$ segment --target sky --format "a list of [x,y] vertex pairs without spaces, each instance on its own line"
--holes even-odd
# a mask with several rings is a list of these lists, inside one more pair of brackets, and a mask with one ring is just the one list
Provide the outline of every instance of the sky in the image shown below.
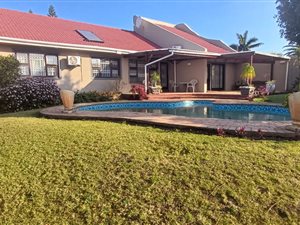
[[46,0],[0,0],[0,8],[7,8],[27,12],[31,9],[33,13],[47,15],[49,5],[53,5],[59,18],[67,19],[120,28],[129,30],[133,30],[133,24],[132,19],[134,15],[160,20],[174,24],[183,23],[187,24],[200,35],[208,38],[219,39],[230,45],[237,42],[236,33],[244,33],[247,29],[249,32],[249,37],[256,37],[265,44],[254,50],[259,51],[273,53],[282,53],[287,41],[281,37],[275,16],[277,12],[276,7],[276,0],[85,0],[54,0],[50,1]]

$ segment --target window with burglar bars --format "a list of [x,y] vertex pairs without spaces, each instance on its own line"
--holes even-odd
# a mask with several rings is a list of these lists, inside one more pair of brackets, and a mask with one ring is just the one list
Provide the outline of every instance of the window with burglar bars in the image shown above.
[[132,60],[134,59],[130,60],[129,61],[129,71],[130,83],[142,83],[145,78],[145,72],[144,70],[145,66],[145,62],[137,60]]
[[58,57],[55,55],[48,55],[33,53],[16,53],[16,57],[17,59],[20,63],[20,71],[21,75],[26,76],[31,76],[50,77],[58,77]]
[[97,58],[92,58],[92,74],[93,78],[119,78],[120,76],[120,61],[119,59],[115,59]]

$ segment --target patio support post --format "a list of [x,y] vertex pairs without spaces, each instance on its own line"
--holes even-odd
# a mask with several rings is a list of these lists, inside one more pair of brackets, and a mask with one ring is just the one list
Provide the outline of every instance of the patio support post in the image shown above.
[[176,60],[174,60],[173,63],[174,64],[173,67],[174,81],[174,90],[172,91],[176,92],[177,84],[177,69]]
[[144,71],[145,75],[144,84],[144,88],[146,93],[147,93],[148,85],[148,77],[147,68],[145,64]]
[[145,91],[147,94],[148,86],[148,75],[147,70],[148,66],[149,66],[156,63],[168,58],[173,56],[174,55],[174,51],[171,51],[171,54],[165,56],[153,61],[146,64],[145,65],[144,70],[145,68],[145,84],[144,82],[145,87]]
[[290,60],[289,60],[285,63],[287,63],[286,67],[286,71],[285,84],[285,91],[287,91],[288,87],[288,80],[289,68],[289,64]]
[[274,62],[272,62],[271,65],[270,78],[270,80],[273,80],[274,74]]

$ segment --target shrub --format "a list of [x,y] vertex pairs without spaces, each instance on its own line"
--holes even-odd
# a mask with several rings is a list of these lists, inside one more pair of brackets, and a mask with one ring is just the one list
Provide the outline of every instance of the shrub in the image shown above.
[[146,99],[148,99],[147,95],[145,91],[144,85],[138,84],[134,84],[131,89],[130,92],[134,94],[138,94],[139,95],[139,99],[141,100]]
[[222,136],[222,138],[225,134],[225,132],[223,128],[219,128],[218,126],[217,130],[217,134],[218,136]]
[[20,77],[19,68],[19,62],[16,58],[11,55],[9,56],[0,56],[0,88],[6,87],[15,81]]
[[75,93],[75,98],[74,102],[77,103],[84,103],[93,102],[110,101],[119,100],[120,98],[120,93],[118,92],[101,92],[95,91],[83,92],[79,92],[79,91]]
[[41,78],[20,78],[10,85],[4,88],[0,88],[0,112],[12,112],[26,110],[48,106],[55,105],[60,103],[59,93],[59,89],[55,82],[55,81],[49,79]]
[[236,128],[235,132],[238,137],[244,137],[246,135],[246,131],[244,126]]

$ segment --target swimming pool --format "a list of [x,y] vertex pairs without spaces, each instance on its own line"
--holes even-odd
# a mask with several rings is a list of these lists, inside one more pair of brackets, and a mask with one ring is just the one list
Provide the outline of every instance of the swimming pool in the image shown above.
[[77,110],[82,111],[113,111],[136,112],[160,114],[172,115],[190,117],[210,118],[227,119],[249,121],[286,121],[291,119],[288,109],[280,106],[270,105],[246,104],[232,104],[214,103],[213,101],[203,100],[198,101],[187,101],[165,102],[128,102],[106,103],[79,107]]

